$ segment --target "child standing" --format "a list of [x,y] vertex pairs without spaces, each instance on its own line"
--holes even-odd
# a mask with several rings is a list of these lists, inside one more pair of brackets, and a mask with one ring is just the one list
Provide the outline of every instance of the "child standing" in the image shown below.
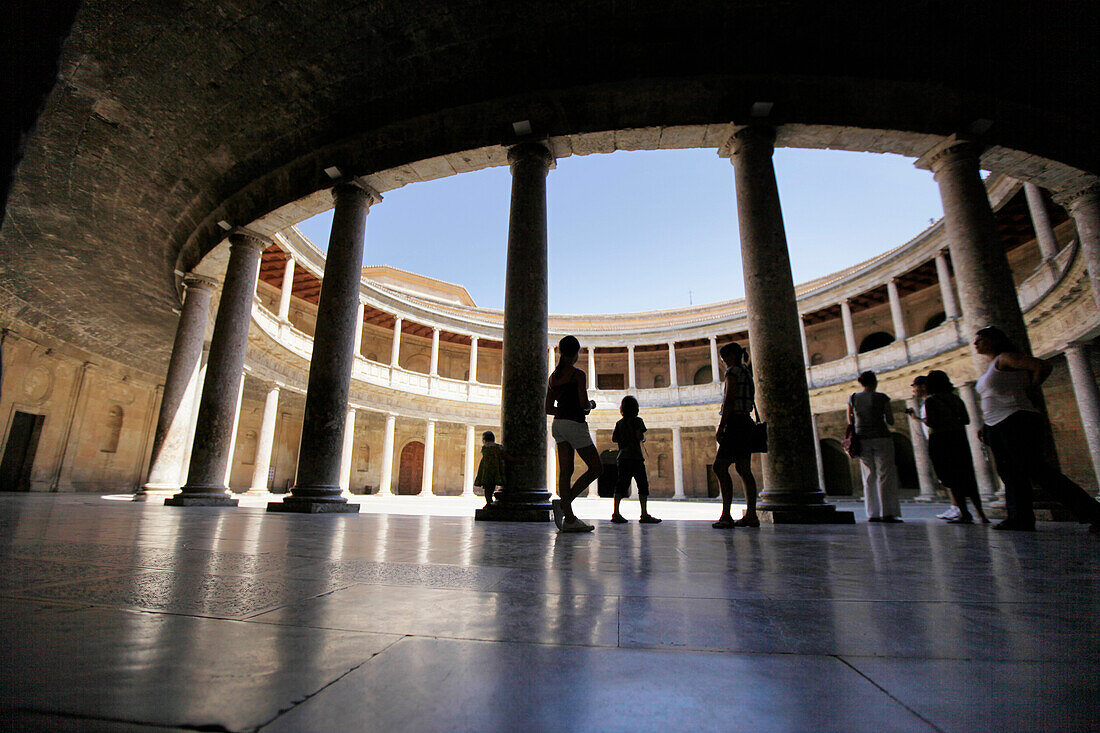
[[617,462],[617,478],[614,497],[614,506],[611,521],[615,523],[627,523],[626,519],[620,515],[619,509],[622,498],[629,496],[631,479],[637,482],[641,513],[640,524],[655,524],[663,521],[647,513],[647,502],[649,487],[642,448],[646,427],[639,415],[639,404],[635,397],[627,395],[621,402],[620,412],[623,417],[615,425],[612,439],[619,447]]
[[491,507],[496,486],[504,486],[504,461],[503,446],[495,442],[495,434],[491,431],[485,431],[482,436],[483,443],[481,451],[482,456],[473,485],[483,488],[487,507]]

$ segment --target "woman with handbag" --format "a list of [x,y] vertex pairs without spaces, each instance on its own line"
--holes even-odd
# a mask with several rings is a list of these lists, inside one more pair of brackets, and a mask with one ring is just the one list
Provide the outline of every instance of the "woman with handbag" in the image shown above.
[[[756,425],[750,414],[754,407],[755,389],[751,371],[745,363],[745,351],[739,344],[731,342],[722,346],[719,355],[727,366],[723,384],[724,393],[720,422],[716,434],[718,448],[713,467],[721,490],[722,500],[722,512],[718,520],[711,526],[721,529],[730,529],[736,527],[759,527],[759,521],[756,511],[757,485],[751,469],[751,456]],[[729,469],[734,466],[744,485],[746,500],[746,509],[742,518],[735,521],[731,515],[733,487]]]
[[894,455],[893,441],[888,426],[894,424],[889,397],[876,391],[877,377],[873,371],[864,371],[857,379],[863,390],[849,396],[848,403],[848,429],[858,442],[858,451],[864,487],[865,508],[869,522],[902,523],[898,488],[898,478]]

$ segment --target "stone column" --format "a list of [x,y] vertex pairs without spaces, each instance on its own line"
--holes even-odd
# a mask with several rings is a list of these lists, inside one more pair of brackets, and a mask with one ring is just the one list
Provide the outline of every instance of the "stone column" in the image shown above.
[[858,352],[858,348],[856,342],[850,302],[846,300],[841,302],[841,312],[847,355],[851,357],[857,356]]
[[588,347],[587,351],[588,375],[588,379],[589,389],[595,391],[597,382],[596,375],[595,356],[593,347]]
[[1100,307],[1100,184],[1095,184],[1059,199],[1074,219],[1092,286],[1093,295],[1099,309]]
[[764,520],[780,523],[853,523],[852,512],[839,512],[825,501],[816,468],[810,404],[798,327],[799,317],[773,161],[774,130],[754,125],[735,131],[728,144],[734,168],[751,355],[756,382],[757,403],[763,418],[768,422],[769,450],[764,467],[759,509]]
[[205,383],[205,379],[209,360],[209,344],[204,344],[196,381],[194,401],[190,409],[190,421],[184,446],[183,459],[180,466],[180,484],[185,484],[187,480],[197,423],[200,402]]
[[435,446],[436,421],[428,419],[427,423],[424,447],[421,496],[430,496],[433,492],[434,458]]
[[676,426],[672,428],[673,466],[674,490],[674,499],[685,499],[685,494],[683,474],[682,439],[681,428]]
[[1053,259],[1058,254],[1058,245],[1042,190],[1034,184],[1024,182],[1024,190],[1031,219],[1041,255],[1044,261]]
[[959,385],[958,390],[970,417],[970,423],[966,429],[974,469],[980,495],[985,499],[990,499],[996,496],[998,488],[998,480],[986,454],[985,448],[978,435],[983,423],[982,412],[974,381]]
[[[920,492],[916,500],[922,502],[932,502],[937,500],[936,486],[937,482],[931,462],[928,445],[928,441],[923,428],[924,424],[910,415],[909,420],[910,435],[912,442]],[[909,398],[906,405],[919,414],[920,405],[916,398]]]
[[675,343],[670,341],[668,344],[668,355],[670,375],[669,382],[670,387],[678,387],[678,374],[675,349]]
[[798,321],[804,364],[808,370],[811,365],[811,361],[808,342],[804,321],[800,313]]
[[430,356],[429,376],[435,377],[438,376],[439,349],[440,333],[440,328],[432,328],[432,340]]
[[716,341],[716,336],[710,336],[708,340],[709,344],[710,361],[712,370],[712,381],[717,383],[723,381],[723,376],[719,368],[719,360],[718,349]]
[[357,309],[356,322],[354,340],[354,356],[362,356],[362,343],[365,309],[365,304],[360,300]]
[[207,366],[207,371],[200,401],[187,481],[179,493],[165,500],[167,506],[237,506],[238,500],[228,495],[225,477],[228,469],[246,348],[261,253],[271,242],[257,235],[243,231],[237,231],[230,235],[230,255],[216,317]]
[[548,312],[546,178],[554,157],[543,143],[527,142],[512,147],[508,154],[512,176],[512,188],[508,240],[503,333],[502,440],[510,455],[518,459],[511,467],[508,485],[500,491],[498,500],[492,507],[476,510],[475,519],[514,521],[550,521],[550,496],[546,486],[546,419],[544,407],[547,374]]
[[[939,188],[945,214],[944,220],[962,308],[963,328],[967,341],[972,340],[977,330],[990,325],[999,327],[1026,353],[1030,353],[1030,344],[1011,271],[985,187],[981,179],[977,146],[953,136],[935,147],[919,159],[916,166],[932,170]],[[975,358],[978,374],[985,371],[985,360]]]
[[475,336],[471,337],[471,342],[469,364],[469,383],[477,383],[478,349],[478,337]]
[[946,256],[941,252],[936,255],[935,262],[940,290],[946,318],[950,320],[959,318],[960,312],[957,298],[952,284],[950,271]]
[[239,430],[240,415],[243,401],[243,397],[245,378],[245,374],[242,372],[239,378],[239,388],[237,392],[237,399],[230,436],[232,436],[227,453],[226,466],[224,477],[224,485],[230,488],[230,483],[236,446]]
[[366,218],[370,206],[381,199],[373,190],[345,181],[333,189],[335,209],[318,306],[317,323],[311,360],[295,484],[283,501],[269,504],[268,511],[311,513],[358,512],[359,506],[348,502],[342,494],[340,482],[341,459],[354,355],[357,349],[354,342],[358,309]]
[[179,489],[181,484],[181,469],[188,442],[198,381],[204,339],[214,281],[200,276],[188,275],[184,280],[185,296],[166,377],[152,448],[148,480],[136,494],[143,495],[147,489]]
[[1090,361],[1087,347],[1082,344],[1071,344],[1065,349],[1065,353],[1078,406],[1080,416],[1095,475],[1100,484],[1100,391]]
[[908,336],[906,327],[897,284],[897,278],[888,281],[887,286],[888,296],[893,324],[895,340],[900,341],[906,340]]
[[632,344],[627,346],[628,352],[628,389],[632,390],[636,390],[636,373],[635,350],[635,346]]
[[395,321],[393,338],[391,352],[390,367],[399,367],[401,331],[403,320],[401,317],[395,317]]
[[824,475],[824,467],[819,435],[818,424],[816,418],[816,414],[811,413],[811,423],[814,441],[815,451],[815,461],[817,468],[819,479],[819,487],[823,493],[826,491]]
[[340,461],[339,485],[342,492],[350,492],[351,482],[351,472],[354,459],[354,433],[356,413],[355,408],[348,407],[346,414]]
[[266,492],[269,488],[269,476],[278,412],[280,389],[279,384],[271,384],[266,396],[259,434],[257,440],[256,455],[252,480],[250,490],[254,492]]
[[278,310],[278,317],[281,322],[289,322],[289,309],[291,301],[294,280],[295,260],[288,256],[284,273]]
[[396,415],[392,414],[387,414],[384,426],[381,471],[379,486],[379,494],[391,496],[394,494],[392,484],[395,441]]
[[474,496],[474,481],[478,464],[477,457],[476,430],[474,425],[466,425],[464,466],[463,481],[463,495],[469,497]]

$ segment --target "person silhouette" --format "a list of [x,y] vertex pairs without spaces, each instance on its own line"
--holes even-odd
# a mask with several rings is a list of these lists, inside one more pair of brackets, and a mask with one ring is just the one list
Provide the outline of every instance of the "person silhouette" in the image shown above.
[[[718,520],[711,525],[715,528],[726,529],[737,527],[759,527],[759,520],[756,512],[757,484],[751,469],[752,436],[755,424],[750,414],[754,405],[755,388],[751,371],[745,363],[745,351],[738,343],[731,342],[722,346],[718,354],[727,366],[722,387],[724,391],[720,422],[716,432],[717,450],[713,466],[720,488],[722,497],[722,511]],[[729,470],[731,465],[735,468],[744,486],[746,498],[746,509],[741,520],[734,521],[730,513],[733,493],[733,485]]]
[[[579,341],[572,335],[561,338],[559,345],[559,361],[549,378],[545,404],[546,414],[553,416],[551,431],[556,444],[559,472],[558,499],[552,501],[554,519],[559,531],[568,533],[592,531],[594,527],[577,518],[572,509],[572,501],[602,474],[599,456],[587,426],[586,416],[596,404],[588,399],[586,374],[575,366],[580,348]],[[586,465],[586,470],[570,485],[574,469],[575,455],[579,455]]]

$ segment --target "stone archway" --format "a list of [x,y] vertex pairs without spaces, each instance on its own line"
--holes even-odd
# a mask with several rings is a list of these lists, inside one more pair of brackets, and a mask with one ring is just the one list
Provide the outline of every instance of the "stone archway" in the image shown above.
[[400,454],[398,479],[395,493],[401,495],[415,495],[421,493],[424,461],[424,444],[419,441],[412,441],[405,445]]
[[880,331],[867,335],[861,342],[858,349],[858,353],[864,353],[884,347],[891,344],[895,341],[895,337],[889,333],[884,331]]

